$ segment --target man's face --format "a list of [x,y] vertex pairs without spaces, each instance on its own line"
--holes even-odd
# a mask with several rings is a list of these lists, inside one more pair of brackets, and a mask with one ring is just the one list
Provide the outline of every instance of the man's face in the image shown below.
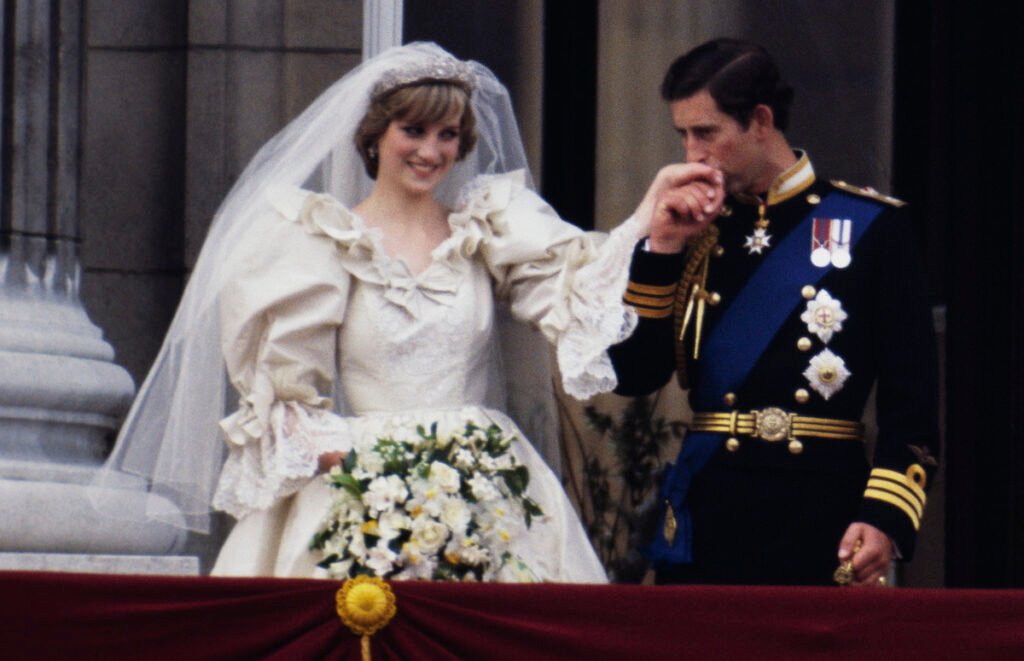
[[725,188],[728,193],[761,193],[754,189],[759,179],[766,157],[762,142],[757,139],[754,123],[745,129],[732,117],[720,111],[715,101],[705,89],[689,97],[671,102],[670,107],[674,125],[681,137],[683,148],[687,162],[704,164],[721,170],[725,179]]

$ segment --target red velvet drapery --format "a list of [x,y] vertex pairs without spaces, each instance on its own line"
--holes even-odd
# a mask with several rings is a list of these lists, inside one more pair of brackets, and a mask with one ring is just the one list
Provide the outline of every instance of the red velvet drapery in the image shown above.
[[[395,619],[372,639],[374,659],[488,659],[831,658],[1021,658],[1024,654],[1024,591],[930,590],[872,590],[813,588],[671,587],[393,583],[398,611]],[[187,578],[0,572],[0,658],[7,659],[253,659],[359,658],[359,639],[343,627],[335,612],[334,599],[339,583],[308,580]]]

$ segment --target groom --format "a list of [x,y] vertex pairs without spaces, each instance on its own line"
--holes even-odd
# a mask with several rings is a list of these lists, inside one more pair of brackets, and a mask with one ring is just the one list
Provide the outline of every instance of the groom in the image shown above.
[[[623,395],[648,394],[664,385],[675,369],[695,412],[677,462],[667,471],[660,493],[661,520],[649,550],[659,583],[829,584],[885,585],[893,559],[910,560],[938,453],[937,384],[934,338],[922,275],[913,252],[915,240],[903,202],[817,175],[807,153],[791,148],[785,135],[793,93],[764,49],[755,44],[719,38],[684,54],[671,65],[661,86],[687,159],[676,174],[705,181],[702,185],[666,187],[657,199],[650,237],[635,253],[626,298],[641,318],[635,335],[611,351]],[[869,465],[860,420],[871,388],[877,383],[878,441]],[[720,180],[727,196],[722,205],[714,193]]]

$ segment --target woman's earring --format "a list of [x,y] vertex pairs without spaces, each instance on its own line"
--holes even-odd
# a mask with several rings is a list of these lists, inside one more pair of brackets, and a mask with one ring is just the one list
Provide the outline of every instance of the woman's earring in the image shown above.
[[376,145],[371,145],[367,151],[369,158],[376,160],[378,157],[378,149]]

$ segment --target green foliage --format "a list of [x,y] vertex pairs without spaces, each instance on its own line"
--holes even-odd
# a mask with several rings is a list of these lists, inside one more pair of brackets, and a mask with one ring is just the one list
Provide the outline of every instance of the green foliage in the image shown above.
[[[664,465],[661,454],[669,443],[682,437],[685,424],[654,415],[655,402],[643,396],[631,400],[617,418],[589,406],[584,409],[585,418],[589,426],[601,434],[612,450],[614,461],[606,465],[598,454],[581,442],[583,486],[592,511],[586,523],[588,533],[613,582],[640,582],[646,571],[646,562],[637,550],[640,533],[644,526],[645,502],[656,495]],[[613,487],[615,481],[621,482],[621,490],[617,495]]]

